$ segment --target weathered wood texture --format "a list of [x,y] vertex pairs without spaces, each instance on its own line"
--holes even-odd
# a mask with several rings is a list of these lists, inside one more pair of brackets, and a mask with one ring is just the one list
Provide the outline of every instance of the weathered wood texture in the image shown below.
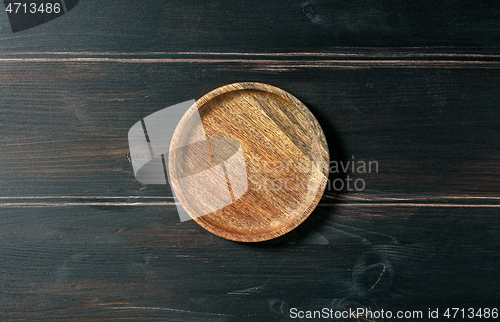
[[[98,1],[82,0],[71,12],[49,23],[14,35],[0,15],[0,320],[30,320],[91,321],[101,319],[192,321],[246,321],[289,320],[288,308],[316,309],[367,306],[390,310],[415,310],[439,307],[492,307],[499,304],[499,150],[500,56],[498,1],[456,1],[382,4],[372,1],[288,3],[255,1],[229,2]],[[263,82],[285,89],[303,102],[320,122],[328,141],[331,159],[340,163],[355,160],[378,161],[378,173],[332,174],[331,179],[362,178],[367,184],[363,191],[328,189],[319,206],[305,223],[281,238],[255,246],[231,242],[212,235],[193,222],[179,223],[168,186],[144,186],[136,181],[128,158],[127,131],[136,121],[164,107],[201,96],[218,86],[245,81]],[[390,46],[423,46],[418,48],[394,48]]]
[[146,0],[142,1],[124,0],[118,1],[80,0],[78,5],[65,15],[49,23],[24,32],[12,35],[6,16],[0,19],[3,50],[20,48],[34,51],[169,51],[260,52],[328,50],[331,46],[406,46],[464,46],[497,47],[500,36],[500,3],[495,0],[449,0],[445,1],[369,0],[342,1],[338,0],[280,0],[271,2],[246,0],[234,2],[222,0],[205,1],[193,0],[171,2],[159,0]]
[[[320,122],[330,145],[331,159],[346,162],[351,160],[378,161],[378,173],[358,175],[366,181],[364,193],[454,196],[474,195],[483,196],[498,196],[499,140],[498,131],[500,98],[498,94],[500,68],[460,68],[468,64],[455,61],[446,67],[421,68],[383,67],[379,61],[371,63],[371,68],[340,67],[330,64],[318,67],[305,63],[298,67],[282,66],[280,61],[257,61],[227,62],[223,59],[205,62],[177,60],[169,61],[98,62],[49,60],[44,62],[2,61],[0,79],[3,85],[0,99],[2,111],[2,187],[11,195],[24,195],[85,194],[119,196],[134,195],[141,186],[133,177],[127,155],[128,148],[127,137],[128,129],[138,120],[164,107],[201,96],[215,88],[229,83],[248,80],[268,83],[287,90],[306,104]],[[156,188],[148,187],[142,193]]]

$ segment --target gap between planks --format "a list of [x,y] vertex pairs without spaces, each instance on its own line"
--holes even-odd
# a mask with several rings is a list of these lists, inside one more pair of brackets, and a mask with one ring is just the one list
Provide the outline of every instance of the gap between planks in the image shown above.
[[[168,207],[178,205],[174,201],[173,197],[148,197],[126,196],[17,196],[15,197],[0,197],[0,208],[33,208],[56,207],[100,206],[113,207],[131,207],[166,206]],[[421,197],[400,198],[380,197],[375,198],[350,196],[346,197],[324,196],[318,206],[361,207],[429,207],[434,208],[438,207],[455,208],[500,208],[500,197],[464,196],[446,196],[429,198]],[[473,201],[478,201],[482,203],[470,203]]]
[[436,51],[418,52],[412,52],[408,49],[387,50],[353,49],[342,49],[337,51],[312,53],[308,52],[256,53],[234,52],[225,53],[207,52],[73,52],[39,52],[35,53],[25,52],[0,53],[0,63],[114,63],[137,64],[155,64],[162,63],[166,64],[187,63],[224,64],[245,64],[262,69],[328,68],[500,68],[500,54],[492,53],[456,53]]

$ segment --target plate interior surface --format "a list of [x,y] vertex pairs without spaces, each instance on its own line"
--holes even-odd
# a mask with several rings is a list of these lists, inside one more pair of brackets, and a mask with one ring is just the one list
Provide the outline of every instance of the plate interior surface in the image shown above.
[[[235,241],[254,242],[272,239],[291,231],[306,219],[319,202],[327,182],[329,155],[326,140],[320,125],[309,110],[297,99],[288,93],[276,87],[259,83],[236,83],[219,88],[202,97],[188,110],[176,129],[171,144],[169,160],[169,172],[172,179],[172,187],[179,201],[188,214],[202,227],[221,237]],[[231,176],[229,166],[222,168],[226,176],[224,182],[201,176],[194,182],[182,183],[176,179],[218,164],[214,142],[220,142],[227,137],[238,143],[244,160],[245,173]],[[218,192],[213,185],[229,186],[232,203],[205,215],[201,210],[204,204],[216,197]],[[239,148],[228,142],[227,151],[228,157]],[[208,164],[201,164],[204,151],[209,151]],[[207,136],[208,146],[198,139],[203,133]],[[201,124],[190,121],[199,113]],[[246,186],[245,193],[236,195],[235,191]]]

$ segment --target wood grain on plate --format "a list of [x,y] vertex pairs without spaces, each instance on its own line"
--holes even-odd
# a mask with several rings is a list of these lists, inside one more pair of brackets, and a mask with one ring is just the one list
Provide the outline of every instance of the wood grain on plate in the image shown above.
[[[186,113],[177,127],[172,140],[169,167],[173,191],[188,214],[200,225],[218,236],[237,241],[254,242],[272,239],[289,232],[305,220],[318,204],[326,185],[329,161],[327,142],[319,124],[310,111],[295,97],[276,87],[259,83],[236,83],[216,89],[200,98]],[[203,169],[207,159],[212,159],[215,167],[226,162],[216,162],[219,154],[231,158],[235,153],[229,142],[215,143],[224,138],[234,138],[241,146],[243,164],[229,163],[222,167],[226,178],[218,182],[214,171],[193,181],[182,183],[180,177],[192,168]],[[214,211],[206,208],[206,204],[224,194],[214,184],[226,186],[226,179],[230,185],[232,204]],[[204,132],[210,143],[206,145],[195,138],[195,133]],[[193,115],[200,116],[202,123],[192,123]],[[211,153],[204,153],[204,148]]]

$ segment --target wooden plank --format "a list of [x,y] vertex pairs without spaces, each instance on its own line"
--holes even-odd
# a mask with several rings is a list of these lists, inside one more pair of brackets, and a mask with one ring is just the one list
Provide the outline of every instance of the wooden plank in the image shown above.
[[452,0],[444,2],[431,1],[377,0],[334,1],[318,0],[304,1],[300,0],[260,1],[243,0],[238,2],[189,0],[175,3],[157,0],[104,2],[97,0],[84,0],[63,16],[37,27],[13,34],[4,11],[0,11],[0,34],[3,50],[20,48],[32,51],[180,51],[204,51],[227,52],[233,51],[254,52],[299,51],[312,52],[337,46],[403,46],[408,47],[423,46],[462,46],[497,47],[500,37],[500,27],[498,18],[500,6],[497,0]]
[[[243,60],[239,62],[227,62],[223,59],[198,62],[184,59],[162,62],[75,61],[68,61],[3,61],[0,67],[1,97],[1,167],[3,196],[77,195],[108,196],[169,196],[168,189],[152,186],[144,187],[135,180],[127,154],[128,149],[127,134],[129,128],[140,119],[167,106],[201,96],[219,86],[238,81],[255,81],[272,84],[293,94],[306,104],[320,122],[329,142],[331,160],[337,161],[339,170],[351,161],[378,162],[378,174],[374,163],[371,173],[341,173],[331,175],[331,183],[338,177],[344,181],[344,192],[358,192],[347,186],[346,177],[365,180],[363,193],[375,195],[448,196],[497,196],[499,176],[498,106],[500,98],[497,93],[500,73],[498,68],[457,68],[468,64],[455,59],[454,68],[384,68],[377,62],[366,68],[355,68],[335,65],[295,67],[281,66],[282,61]],[[329,194],[337,193],[342,184],[339,180],[335,186],[330,185]]]
[[250,245],[226,241],[207,232],[193,222],[180,224],[171,211],[156,207],[116,209],[76,206],[68,208],[34,209],[14,209],[3,211],[0,237],[1,275],[0,316],[4,319],[23,319],[88,320],[118,318],[141,319],[168,318],[173,320],[218,321],[289,319],[287,310],[292,307],[312,310],[327,307],[340,309],[344,305],[362,305],[393,310],[401,308],[415,310],[446,305],[488,307],[498,304],[498,230],[497,209],[456,209],[445,212],[438,208],[428,209],[405,207],[386,209],[364,206],[353,208],[339,205],[334,208],[320,207],[305,226],[270,244]]

